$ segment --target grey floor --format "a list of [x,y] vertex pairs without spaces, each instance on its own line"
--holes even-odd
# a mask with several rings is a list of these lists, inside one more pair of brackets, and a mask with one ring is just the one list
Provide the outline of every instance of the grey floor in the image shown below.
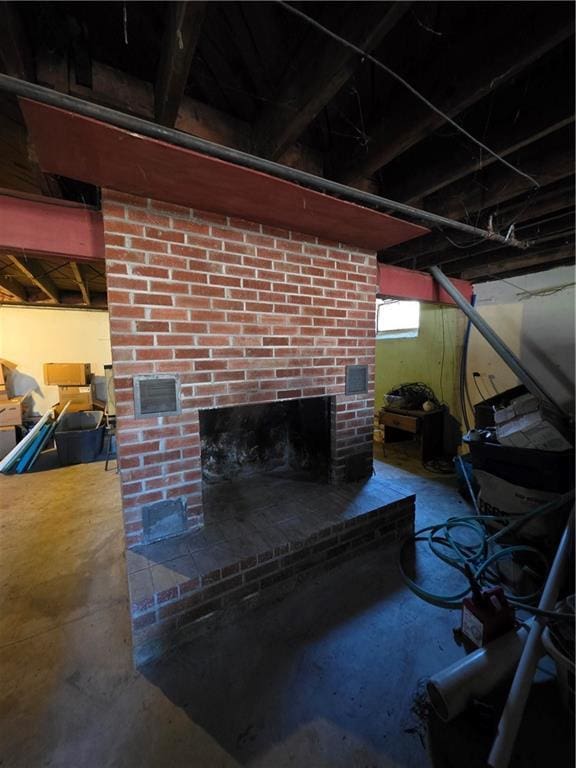
[[[0,477],[1,510],[0,533],[1,634],[0,646],[0,767],[53,768],[161,767],[222,768],[229,766],[331,768],[426,768],[431,765],[420,690],[424,678],[464,654],[451,637],[459,617],[421,602],[402,584],[393,551],[380,549],[306,582],[284,600],[246,615],[239,625],[176,650],[169,656],[139,671],[131,666],[127,589],[117,477],[98,463],[39,472],[23,477]],[[406,448],[390,453],[376,469],[395,489],[417,493],[418,525],[468,510],[450,479],[433,477],[419,467]],[[438,748],[436,764],[456,768],[479,765],[475,755],[455,758]],[[421,557],[416,564],[418,575],[434,578],[431,564]]]

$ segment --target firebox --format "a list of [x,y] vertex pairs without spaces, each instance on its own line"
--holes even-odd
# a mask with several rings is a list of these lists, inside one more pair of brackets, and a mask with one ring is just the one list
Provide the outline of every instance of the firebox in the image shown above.
[[333,397],[317,397],[215,409],[201,410],[199,414],[201,446],[202,480],[208,483],[217,483],[265,473],[280,473],[286,476],[308,476],[316,481],[328,482],[330,475],[330,429]]

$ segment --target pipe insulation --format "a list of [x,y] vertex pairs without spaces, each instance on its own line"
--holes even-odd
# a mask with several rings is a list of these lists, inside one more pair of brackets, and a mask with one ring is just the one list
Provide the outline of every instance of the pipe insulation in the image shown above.
[[101,121],[125,130],[178,146],[299,184],[312,189],[380,210],[389,210],[437,228],[457,229],[471,235],[512,247],[527,248],[529,244],[488,230],[482,229],[429,212],[358,189],[230,147],[223,146],[178,130],[160,125],[149,120],[119,111],[0,73],[0,91],[18,97],[32,100]]
[[514,632],[510,632],[459,660],[441,672],[432,676],[427,684],[427,691],[432,705],[437,714],[444,722],[448,722],[465,710],[472,700],[489,694],[497,685],[512,675],[520,657],[528,634],[528,629],[523,626]]
[[464,313],[479,332],[488,342],[531,393],[541,401],[546,401],[563,420],[569,419],[568,415],[548,391],[543,388],[523,365],[520,360],[490,326],[478,312],[464,297],[442,271],[438,266],[432,266],[430,271],[434,278]]

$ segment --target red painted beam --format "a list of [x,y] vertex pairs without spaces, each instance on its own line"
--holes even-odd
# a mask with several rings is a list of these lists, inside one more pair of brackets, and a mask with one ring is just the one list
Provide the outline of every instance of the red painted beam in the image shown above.
[[[400,267],[378,263],[378,296],[387,297],[456,306],[455,302],[438,284],[430,274]],[[472,284],[464,280],[452,279],[451,281],[467,301],[471,301],[473,290]]]
[[16,196],[0,194],[0,248],[5,250],[33,252],[67,257],[76,261],[104,259],[104,238],[102,218],[99,212],[73,204],[47,202]]
[[43,171],[69,177],[118,191],[245,219],[371,250],[383,249],[429,233],[426,228],[362,206],[315,191],[270,175],[121,129],[90,118],[21,98],[20,104]]

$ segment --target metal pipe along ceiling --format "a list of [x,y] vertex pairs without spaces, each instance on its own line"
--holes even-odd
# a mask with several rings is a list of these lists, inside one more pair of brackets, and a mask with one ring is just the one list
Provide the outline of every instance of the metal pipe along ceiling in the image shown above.
[[363,205],[381,210],[390,210],[433,227],[456,229],[477,237],[515,247],[526,248],[527,243],[441,216],[324,178],[197,137],[147,120],[96,104],[0,73],[0,90],[15,96],[29,99],[78,114],[145,136],[255,170]]

